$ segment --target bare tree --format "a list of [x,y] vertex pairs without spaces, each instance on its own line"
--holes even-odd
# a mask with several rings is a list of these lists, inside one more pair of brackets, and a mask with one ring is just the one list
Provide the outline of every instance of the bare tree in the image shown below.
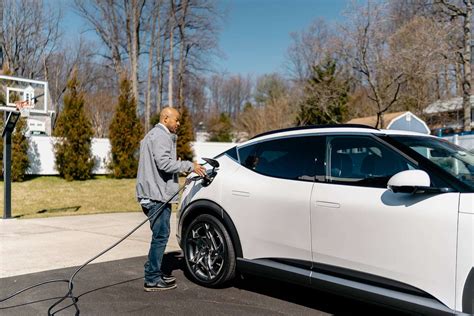
[[84,94],[85,96],[85,110],[91,120],[94,131],[94,136],[96,137],[103,138],[108,137],[109,127],[112,121],[115,109],[117,102],[117,97],[111,94],[110,95],[110,91],[104,90]]
[[[153,2],[150,10],[151,12],[150,16],[151,20],[151,32],[150,36],[148,54],[147,85],[145,99],[145,133],[150,129],[151,105],[152,83],[153,72],[155,60],[155,55],[156,51],[155,46],[158,46],[158,53],[160,53],[161,36],[161,26],[160,11],[162,3],[162,0],[158,0]],[[159,61],[162,57],[158,55],[156,59]],[[157,79],[161,81],[161,78]]]
[[213,74],[207,81],[207,85],[209,92],[209,110],[215,113],[220,113],[225,111],[222,91],[223,87],[223,83],[225,79],[225,74]]
[[311,74],[311,70],[313,66],[320,64],[327,55],[331,54],[331,45],[333,40],[333,36],[325,20],[321,19],[317,19],[310,25],[308,29],[291,33],[292,42],[287,51],[287,69],[292,79],[296,82],[302,83],[306,81]]
[[1,49],[4,65],[17,76],[32,78],[43,78],[43,66],[46,60],[55,52],[60,36],[59,24],[62,16],[61,11],[55,8],[44,5],[43,1],[27,0],[2,0],[2,28]]
[[254,93],[254,98],[257,102],[257,105],[247,105],[237,119],[237,130],[246,134],[250,137],[260,133],[274,129],[284,128],[294,125],[295,121],[297,107],[293,104],[295,98],[292,93],[294,90],[290,88],[284,78],[277,74],[271,74],[262,76],[257,79],[256,89]]
[[187,48],[187,37],[185,33],[188,16],[189,0],[182,0],[180,4],[179,12],[180,10],[179,18],[177,18],[175,14],[176,23],[178,28],[180,41],[179,56],[178,81],[178,98],[179,102],[178,103],[180,107],[184,105],[184,88],[185,56],[185,52]]
[[184,90],[185,98],[187,101],[186,105],[189,109],[191,115],[193,119],[194,128],[196,129],[209,119],[210,116],[208,96],[208,91],[206,85],[206,79],[202,77],[198,77],[188,81],[186,84],[187,89]]
[[356,73],[355,77],[359,79],[361,85],[367,85],[368,97],[375,105],[377,118],[375,127],[380,127],[383,123],[383,114],[393,106],[399,99],[400,88],[406,80],[405,73],[391,62],[390,50],[387,41],[389,37],[386,12],[384,4],[368,1],[365,7],[356,5],[349,17],[348,24],[342,26],[342,30],[344,37],[341,43],[341,51],[350,62]]
[[125,57],[129,57],[129,63],[128,68],[132,83],[132,90],[138,105],[140,100],[139,85],[139,57],[141,52],[140,47],[140,36],[142,21],[143,9],[145,4],[145,0],[139,0],[125,1],[121,2],[112,0],[74,0],[76,12],[87,21],[92,26],[99,37],[108,50],[107,54],[102,56],[111,61],[118,77],[122,76],[127,69],[124,64]]
[[401,91],[400,102],[407,109],[414,111],[418,114],[422,114],[422,110],[429,104],[435,101],[438,97],[435,91],[439,90],[439,77],[440,69],[443,70],[448,66],[446,56],[450,55],[448,43],[449,33],[448,27],[444,24],[438,23],[434,20],[422,17],[414,17],[397,30],[389,39],[391,62],[396,65],[405,74],[406,82]]
[[176,2],[174,21],[177,30],[176,43],[179,48],[178,56],[176,59],[178,63],[177,76],[177,99],[180,106],[188,103],[184,97],[186,95],[185,86],[192,78],[197,79],[200,73],[208,71],[211,59],[216,54],[218,29],[222,18],[216,0],[181,0]]
[[[292,102],[291,96],[287,95],[283,95],[269,103],[259,107],[249,106],[245,108],[237,120],[236,128],[240,132],[242,132],[249,138],[261,133],[271,130],[289,127],[294,125],[296,112]],[[244,139],[237,139],[240,141]]]
[[4,26],[3,19],[4,13],[3,15],[4,5],[4,0],[0,1],[0,38],[1,42],[0,47],[0,68],[3,68],[4,64],[4,52],[3,54],[4,46]]
[[239,114],[243,108],[244,104],[250,101],[252,85],[251,80],[249,76],[245,77],[238,75],[233,75],[226,79],[222,83],[222,87],[221,91],[222,95],[222,99],[224,107],[224,112],[228,113],[231,118],[236,119]]
[[173,107],[173,88],[174,74],[173,70],[174,58],[174,52],[173,54],[174,46],[174,35],[176,16],[176,6],[174,0],[170,0],[171,5],[170,6],[170,13],[169,36],[169,62],[168,85],[168,106]]
[[166,65],[169,60],[167,46],[170,40],[170,36],[169,29],[172,16],[170,11],[171,9],[171,3],[163,0],[158,0],[160,4],[159,16],[156,25],[157,29],[155,35],[155,39],[153,41],[156,46],[155,50],[156,60],[153,66],[155,71],[156,84],[155,87],[155,93],[156,113],[159,113],[163,101],[164,89],[166,81]]
[[118,2],[113,0],[103,0],[105,1],[95,0],[88,1],[82,0],[74,0],[74,7],[77,13],[89,23],[94,29],[94,30],[108,50],[108,54],[103,55],[103,57],[110,61],[118,77],[120,77],[124,71],[123,60],[126,53],[124,49],[126,41],[124,31],[126,27],[124,13],[124,8],[118,5]]
[[471,40],[472,24],[473,0],[463,0],[462,3],[445,0],[436,0],[435,3],[441,10],[453,20],[459,18],[462,20],[463,32],[463,39],[461,48],[458,53],[459,55],[459,63],[463,68],[462,84],[463,98],[463,128],[466,132],[471,130],[471,105],[470,101],[471,89]]
[[92,67],[93,61],[90,59],[93,58],[94,52],[93,44],[81,38],[77,43],[68,43],[63,46],[73,47],[69,50],[62,49],[51,55],[45,60],[44,67],[44,75],[46,82],[47,80],[52,103],[57,116],[61,110],[60,106],[63,95],[66,90],[67,82],[74,68],[76,68],[81,78],[81,83],[90,85],[96,83],[91,79],[96,70],[97,66],[94,64]]
[[145,4],[145,0],[133,0],[129,1],[125,0],[124,3],[126,18],[126,27],[127,41],[128,53],[130,60],[130,74],[131,78],[133,95],[138,105],[140,103],[139,84],[139,68],[140,46],[140,37],[142,13]]

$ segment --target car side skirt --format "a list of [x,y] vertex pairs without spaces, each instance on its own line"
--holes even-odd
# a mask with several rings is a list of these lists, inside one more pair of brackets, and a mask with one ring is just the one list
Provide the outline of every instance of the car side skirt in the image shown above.
[[460,313],[450,309],[435,299],[430,297],[406,292],[406,287],[400,291],[395,290],[392,283],[391,289],[382,286],[378,286],[373,282],[367,283],[330,274],[321,272],[321,270],[313,271],[310,267],[304,268],[302,263],[296,265],[285,263],[280,259],[276,260],[270,259],[256,259],[252,260],[237,258],[237,269],[240,271],[274,279],[282,280],[304,286],[333,293],[335,294],[383,305],[396,309],[412,312],[426,314],[449,315],[456,315]]

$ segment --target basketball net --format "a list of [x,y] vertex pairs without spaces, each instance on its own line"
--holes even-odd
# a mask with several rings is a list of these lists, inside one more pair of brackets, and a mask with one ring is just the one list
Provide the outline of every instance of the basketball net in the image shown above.
[[19,111],[22,117],[29,117],[30,111],[30,109],[34,106],[32,101],[30,100],[27,100],[23,101],[17,101],[15,102],[16,110]]

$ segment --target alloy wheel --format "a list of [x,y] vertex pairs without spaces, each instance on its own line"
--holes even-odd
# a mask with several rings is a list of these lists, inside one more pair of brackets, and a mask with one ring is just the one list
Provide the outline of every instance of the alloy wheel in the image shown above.
[[211,282],[219,276],[225,265],[226,250],[223,233],[215,226],[208,222],[199,222],[194,224],[188,232],[186,246],[187,255],[190,272],[198,279],[204,282]]

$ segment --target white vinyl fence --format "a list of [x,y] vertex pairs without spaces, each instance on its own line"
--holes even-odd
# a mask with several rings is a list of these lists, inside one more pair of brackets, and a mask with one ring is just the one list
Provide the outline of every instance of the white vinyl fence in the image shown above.
[[466,135],[458,136],[458,135],[443,137],[445,139],[453,143],[471,151],[473,151],[474,149],[474,134],[469,134],[471,135]]
[[[30,168],[27,174],[38,175],[57,175],[58,173],[55,167],[53,147],[54,138],[43,136],[29,136],[30,144],[28,155],[30,163]],[[92,152],[95,163],[93,170],[93,174],[108,174],[107,165],[109,158],[111,145],[108,138],[94,138],[92,141]],[[236,143],[204,142],[193,142],[192,145],[195,155],[195,160],[202,163],[202,157],[212,158],[236,145]],[[474,134],[469,135],[445,137],[444,138],[469,150],[474,150]]]
[[[53,144],[56,138],[43,136],[29,136],[30,144],[30,148],[28,154],[30,165],[28,172],[28,174],[37,175],[57,175],[58,173],[55,167],[55,160],[53,148]],[[92,141],[92,153],[95,163],[93,170],[93,174],[108,174],[107,165],[109,159],[111,146],[108,138],[94,138]],[[201,158],[206,157],[211,158],[236,145],[232,143],[194,142],[192,145],[195,153],[195,160],[202,163],[203,162]]]

